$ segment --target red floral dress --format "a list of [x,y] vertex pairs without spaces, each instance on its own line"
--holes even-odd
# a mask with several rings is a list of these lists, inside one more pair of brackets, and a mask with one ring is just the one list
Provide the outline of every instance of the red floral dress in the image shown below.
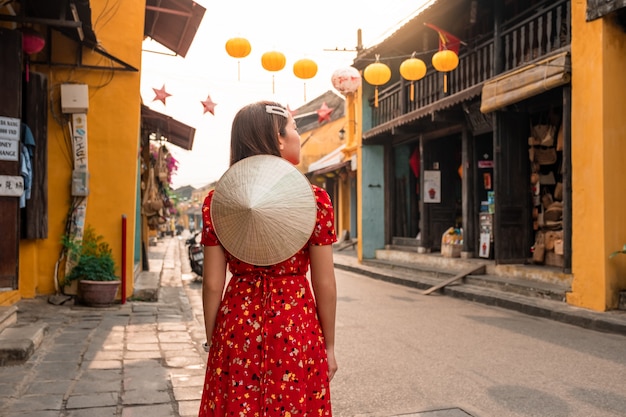
[[[229,269],[232,275],[219,308],[209,356],[199,413],[199,417],[212,416],[332,416],[329,387],[327,354],[312,292],[306,276],[310,262],[309,245],[327,245],[336,242],[332,204],[326,190],[313,186],[317,204],[317,222],[309,242],[291,258],[278,264],[264,267],[244,263],[225,251]],[[202,244],[207,246],[220,244],[215,234],[210,216],[210,209],[213,191],[204,200]]]

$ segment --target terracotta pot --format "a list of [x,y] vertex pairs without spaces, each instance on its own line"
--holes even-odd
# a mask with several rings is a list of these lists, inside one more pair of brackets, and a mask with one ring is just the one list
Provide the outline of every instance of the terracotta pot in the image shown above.
[[78,286],[78,291],[79,301],[84,305],[96,307],[102,307],[109,306],[114,303],[117,292],[120,285],[120,281],[100,281],[80,280]]

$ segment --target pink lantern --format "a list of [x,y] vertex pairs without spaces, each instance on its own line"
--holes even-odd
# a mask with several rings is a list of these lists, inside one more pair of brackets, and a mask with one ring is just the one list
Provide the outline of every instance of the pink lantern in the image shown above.
[[353,93],[358,90],[361,84],[361,76],[358,70],[353,67],[349,66],[347,67],[338,69],[332,74],[331,79],[334,88],[340,92],[344,96],[348,94]]
[[26,55],[26,81],[29,82],[29,55],[34,54],[40,52],[44,48],[45,44],[45,38],[38,32],[33,29],[25,27],[21,29],[22,31],[22,48]]

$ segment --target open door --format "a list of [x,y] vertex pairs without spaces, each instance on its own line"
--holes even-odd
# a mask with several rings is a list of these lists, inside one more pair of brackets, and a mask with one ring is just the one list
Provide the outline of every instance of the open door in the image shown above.
[[[421,203],[423,208],[423,216],[421,220],[422,246],[436,250],[441,250],[441,237],[446,230],[451,227],[462,227],[462,183],[460,173],[462,156],[461,135],[457,134],[438,139],[424,141],[423,150],[424,165],[423,178],[421,182],[423,199]],[[434,188],[439,195],[433,192],[433,188],[428,184],[431,173],[435,173]]]

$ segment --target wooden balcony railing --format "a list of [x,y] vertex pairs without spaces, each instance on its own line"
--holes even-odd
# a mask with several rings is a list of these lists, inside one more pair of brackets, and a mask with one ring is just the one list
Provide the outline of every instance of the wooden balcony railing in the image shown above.
[[[414,101],[410,101],[410,82],[402,79],[379,91],[378,107],[374,107],[371,99],[372,127],[376,127],[413,111],[430,105],[448,96],[462,92],[497,75],[494,71],[495,64],[493,32],[483,38],[482,42],[462,48],[457,69],[448,74],[448,92],[444,93],[443,82],[444,76],[429,65],[427,75],[422,79],[414,83],[415,92]],[[517,68],[549,55],[553,52],[571,44],[571,10],[569,0],[559,0],[552,2],[547,2],[539,9],[505,23],[502,32],[502,60],[503,72]]]

